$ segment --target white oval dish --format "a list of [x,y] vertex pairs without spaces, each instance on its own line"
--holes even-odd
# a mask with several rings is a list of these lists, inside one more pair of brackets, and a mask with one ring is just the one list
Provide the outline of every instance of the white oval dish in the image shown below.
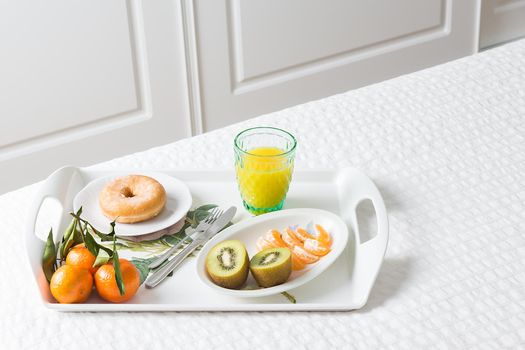
[[[303,285],[319,275],[329,267],[339,256],[344,250],[348,241],[348,228],[340,217],[330,212],[320,209],[300,208],[278,211],[251,218],[233,225],[219,233],[202,248],[197,259],[197,272],[199,277],[204,284],[222,294],[238,297],[261,297],[281,293]],[[267,288],[258,287],[250,273],[244,289],[237,290],[224,288],[214,284],[206,272],[205,263],[206,257],[211,248],[220,242],[229,239],[237,239],[244,243],[251,259],[257,253],[256,240],[270,229],[282,230],[287,227],[297,225],[304,227],[310,222],[321,225],[332,235],[333,241],[331,251],[316,263],[307,265],[305,269],[298,271],[293,271],[288,281],[283,284]]]
[[[192,204],[192,197],[187,185],[183,182],[171,176],[160,173],[147,172],[139,175],[145,175],[156,179],[166,190],[167,199],[165,208],[154,218],[141,222],[130,224],[116,223],[115,230],[118,236],[137,236],[152,233],[166,228],[176,223],[186,215]],[[82,205],[82,217],[88,221],[97,229],[103,232],[109,232],[111,220],[103,215],[98,202],[99,194],[105,185],[118,176],[107,176],[92,181],[85,186],[75,197],[73,201],[73,206],[75,213]]]

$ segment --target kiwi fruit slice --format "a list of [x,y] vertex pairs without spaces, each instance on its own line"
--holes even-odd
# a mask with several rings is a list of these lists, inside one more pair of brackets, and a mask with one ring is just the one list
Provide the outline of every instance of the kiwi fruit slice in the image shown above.
[[237,240],[228,240],[219,243],[212,248],[208,253],[205,264],[207,272],[214,283],[225,288],[234,289],[240,288],[245,282],[247,278],[249,269],[249,256],[243,243]]
[[250,262],[250,270],[257,283],[262,287],[270,287],[281,284],[287,281],[292,271],[292,262],[290,249],[280,247],[278,248],[271,248],[265,249],[253,256]]

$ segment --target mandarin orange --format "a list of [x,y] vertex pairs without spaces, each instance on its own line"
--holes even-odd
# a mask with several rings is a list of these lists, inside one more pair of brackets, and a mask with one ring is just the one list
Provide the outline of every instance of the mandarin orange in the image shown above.
[[57,269],[52,276],[50,283],[50,290],[55,299],[60,303],[80,303],[86,301],[92,292],[93,284],[93,278],[89,270],[76,266],[69,265],[65,264]]
[[69,252],[66,258],[66,264],[69,265],[76,266],[87,269],[94,275],[98,268],[99,267],[93,267],[93,263],[95,262],[96,257],[85,247],[84,242],[73,247]]
[[120,295],[115,276],[115,271],[113,263],[108,263],[101,266],[94,275],[96,289],[101,297],[106,300],[114,303],[118,303],[126,301],[132,298],[137,291],[140,285],[140,275],[138,270],[132,263],[125,259],[119,259],[120,267],[125,291],[124,295]]

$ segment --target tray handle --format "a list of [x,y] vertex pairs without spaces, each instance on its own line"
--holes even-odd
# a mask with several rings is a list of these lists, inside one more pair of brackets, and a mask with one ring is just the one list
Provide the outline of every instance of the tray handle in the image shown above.
[[[35,228],[37,217],[44,200],[47,198],[54,198],[58,200],[61,205],[63,210],[63,214],[68,212],[72,209],[70,197],[71,193],[70,188],[70,184],[74,174],[78,172],[78,168],[69,166],[61,168],[52,173],[47,179],[43,181],[28,211],[27,230],[28,238],[33,238],[35,233]],[[55,242],[59,237],[57,236],[60,232],[54,232],[54,236]],[[62,220],[64,215],[62,215],[60,228],[63,224]]]
[[[352,223],[351,227],[355,233],[355,246],[356,244],[354,264],[352,271],[354,280],[359,282],[355,286],[357,292],[356,299],[359,308],[365,305],[373,285],[379,272],[387,247],[389,232],[388,219],[385,205],[382,197],[379,191],[375,185],[365,174],[358,170],[353,168],[348,168],[341,171],[337,179],[341,193],[340,203],[345,204],[340,207],[347,209],[343,214],[343,219],[348,223]],[[362,244],[356,213],[358,205],[365,199],[371,200],[376,213],[377,227],[377,235]]]
[[61,239],[62,229],[69,219],[65,214],[72,210],[71,197],[74,193],[70,188],[74,175],[80,170],[75,167],[64,167],[57,170],[42,182],[28,210],[27,215],[25,234],[25,244],[30,266],[36,278],[37,284],[46,303],[54,300],[50,294],[47,281],[44,275],[41,264],[41,258],[44,247],[44,241],[37,239],[35,232],[35,227],[37,218],[42,205],[45,199],[50,197],[58,200],[62,206],[62,210],[59,227],[54,232],[54,241],[56,242]]

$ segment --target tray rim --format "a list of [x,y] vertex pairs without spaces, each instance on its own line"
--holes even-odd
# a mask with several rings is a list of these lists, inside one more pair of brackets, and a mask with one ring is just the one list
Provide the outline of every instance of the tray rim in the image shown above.
[[[359,303],[301,303],[297,304],[287,303],[231,303],[219,306],[168,303],[162,304],[146,304],[126,303],[118,304],[100,303],[78,304],[63,304],[48,302],[41,287],[35,266],[31,262],[32,258],[28,245],[30,238],[43,244],[33,231],[34,223],[31,216],[40,209],[41,200],[50,196],[40,191],[35,197],[38,204],[34,204],[29,212],[26,231],[26,250],[28,254],[28,261],[33,272],[35,283],[40,290],[41,302],[49,309],[65,312],[81,312],[85,311],[106,312],[148,312],[163,311],[202,312],[219,311],[223,312],[250,311],[348,311],[360,308],[365,305],[382,263],[386,251],[388,240],[388,220],[384,206],[384,202],[377,188],[370,178],[360,170],[348,167],[339,169],[295,169],[294,174],[294,181],[315,181],[319,182],[336,181],[344,171],[352,171],[358,173],[369,181],[379,196],[379,203],[374,203],[378,224],[378,231],[377,236],[379,236],[379,211],[383,211],[386,225],[386,232],[383,232],[383,248],[379,247],[380,257],[376,271],[371,274],[371,283],[365,296]],[[87,174],[93,178],[115,174],[137,172],[160,172],[177,177],[183,181],[188,181],[178,176],[187,177],[195,173],[206,174],[213,173],[229,178],[224,181],[230,181],[234,171],[230,169],[198,169],[176,168],[167,169],[153,168],[142,169],[91,167],[70,167],[61,167],[51,174],[41,185],[59,176],[61,172],[67,171],[80,172],[82,176]],[[370,241],[360,244],[357,222],[354,216],[356,230],[348,222],[349,230],[353,232],[356,253]],[[327,178],[321,179],[316,177],[321,174]],[[315,179],[306,179],[316,175]],[[340,212],[335,214],[341,216]],[[191,181],[200,181],[192,179]]]

